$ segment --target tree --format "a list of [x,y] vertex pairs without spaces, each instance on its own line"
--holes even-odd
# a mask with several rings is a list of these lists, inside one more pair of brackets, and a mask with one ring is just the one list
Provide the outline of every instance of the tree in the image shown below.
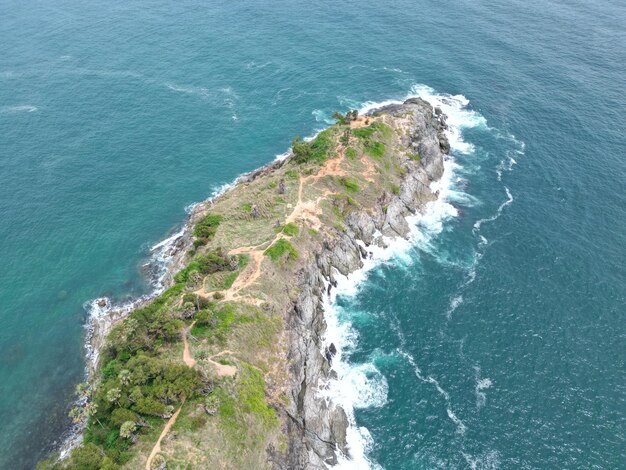
[[211,394],[205,399],[204,408],[207,414],[211,415],[215,415],[218,411],[219,410],[220,402],[219,398],[214,394]]
[[106,397],[108,401],[113,403],[118,403],[118,401],[121,396],[121,390],[118,388],[112,388],[107,391]]
[[93,402],[91,402],[86,404],[84,408],[84,412],[85,416],[90,417],[91,417],[101,426],[99,427],[103,427],[102,423],[100,422],[96,416],[96,415],[98,411],[98,407],[97,403]]
[[310,144],[304,141],[298,135],[292,142],[292,150],[294,154],[294,157],[297,163],[303,163],[309,160],[311,157],[312,152]]
[[82,422],[85,417],[84,407],[76,406],[71,409],[69,413],[69,416],[74,424],[78,424],[78,423]]
[[340,138],[341,143],[345,145],[348,145],[350,140],[351,133],[350,128],[346,128],[345,132],[344,133]]
[[123,438],[128,439],[132,437],[137,428],[136,422],[132,421],[126,421],[121,425],[120,430],[120,436]]
[[128,369],[124,369],[122,370],[121,370],[118,376],[119,379],[122,384],[126,386],[130,383],[131,373]]
[[75,390],[77,395],[81,398],[87,398],[90,394],[91,390],[88,383],[84,382],[83,382],[76,384]]
[[334,112],[332,116],[339,124],[343,125],[347,123],[347,120],[345,116],[338,112]]

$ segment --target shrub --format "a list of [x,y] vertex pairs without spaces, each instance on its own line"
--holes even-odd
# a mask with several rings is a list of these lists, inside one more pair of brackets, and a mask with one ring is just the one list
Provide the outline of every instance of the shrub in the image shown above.
[[215,317],[212,311],[207,309],[208,310],[202,310],[197,313],[194,318],[197,326],[213,326],[215,323]]
[[210,301],[204,297],[198,295],[194,293],[185,293],[182,299],[184,304],[189,302],[193,304],[194,308],[197,310],[205,309],[210,305]]
[[298,226],[294,223],[290,222],[283,227],[282,232],[289,236],[294,237],[292,236],[297,236],[299,232]]
[[348,147],[345,151],[345,155],[348,159],[352,160],[356,159],[357,155],[357,153],[355,149],[351,147]]
[[391,187],[391,192],[396,196],[400,194],[400,189],[398,185],[394,184],[392,184]]
[[293,260],[297,259],[298,255],[297,251],[290,242],[284,239],[280,239],[271,246],[265,250],[264,254],[272,259],[272,261],[277,261],[286,254],[288,258]]
[[421,157],[419,153],[417,152],[413,153],[409,153],[408,155],[409,159],[410,159],[414,161],[420,161],[421,159]]
[[303,141],[300,137],[296,137],[292,142],[292,149],[294,156],[294,160],[299,164],[311,161],[322,162],[327,158],[333,143],[330,129],[326,129],[318,134],[316,138],[310,142]]
[[222,216],[215,214],[208,214],[199,222],[195,226],[193,231],[193,235],[198,238],[203,238],[208,240],[212,239],[216,232],[218,227],[222,220]]
[[117,427],[121,426],[125,422],[129,421],[136,422],[137,420],[137,414],[129,409],[117,408],[112,411],[111,417],[111,424]]

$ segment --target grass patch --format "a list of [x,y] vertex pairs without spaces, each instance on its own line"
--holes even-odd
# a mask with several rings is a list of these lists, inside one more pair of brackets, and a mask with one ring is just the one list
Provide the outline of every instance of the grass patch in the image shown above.
[[291,169],[286,171],[285,170],[285,175],[290,178],[292,179],[296,179],[299,178],[299,175],[298,171]]
[[345,155],[348,159],[353,160],[355,160],[357,156],[357,152],[354,148],[350,147],[348,147],[345,151]]
[[375,133],[376,129],[372,124],[372,126],[355,129],[352,130],[352,135],[360,139],[367,139],[371,137]]
[[355,193],[360,191],[360,188],[357,182],[354,178],[346,177],[341,177],[339,180],[340,182],[348,192],[350,192]]
[[290,242],[284,239],[280,239],[271,246],[265,250],[264,254],[269,257],[275,262],[282,258],[286,253],[288,259],[294,260],[298,258],[298,254],[297,251]]
[[373,142],[371,141],[366,143],[365,150],[367,154],[374,158],[382,158],[384,155],[386,147],[384,143],[380,142]]
[[417,152],[413,153],[409,153],[408,155],[409,159],[410,159],[414,161],[420,161],[421,159],[421,157],[419,153]]
[[299,231],[299,229],[297,225],[291,222],[287,224],[282,228],[282,232],[291,237],[296,236],[298,235]]

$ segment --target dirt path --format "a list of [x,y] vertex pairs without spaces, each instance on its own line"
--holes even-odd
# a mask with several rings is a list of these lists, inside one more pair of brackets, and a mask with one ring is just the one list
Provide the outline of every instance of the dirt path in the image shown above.
[[151,466],[154,459],[156,455],[160,452],[161,448],[161,442],[163,438],[167,435],[171,428],[174,424],[181,410],[185,400],[183,399],[181,406],[177,410],[168,421],[160,435],[149,456],[146,463],[145,470],[151,470]]
[[[145,470],[151,470],[151,466],[154,459],[161,449],[161,443],[163,439],[169,432],[172,427],[175,423],[185,401],[183,397],[181,405],[175,413],[170,417],[153,448],[146,462]],[[183,342],[183,360],[186,365],[191,368],[195,367],[196,362],[193,358],[190,353],[189,343],[187,337],[189,332],[195,324],[195,320],[189,327],[183,328],[182,336]]]
[[[308,182],[315,181],[328,176],[347,176],[347,172],[341,167],[345,149],[340,143],[337,148],[338,153],[337,157],[330,160],[315,174],[304,177],[300,176],[298,191],[298,199],[290,214],[285,218],[285,224],[300,220],[304,220],[310,224],[312,228],[318,230],[322,225],[319,217],[322,212],[320,203],[331,191],[326,191],[314,200],[303,201],[304,184]],[[286,236],[279,232],[269,245],[265,243],[256,246],[242,247],[231,250],[229,255],[246,254],[250,255],[250,261],[229,289],[222,291],[225,301],[240,301],[259,306],[264,302],[260,299],[239,294],[241,291],[257,282],[261,275],[264,250]],[[364,126],[366,118],[361,117],[351,123],[351,127],[355,128]],[[208,299],[209,294],[202,287],[194,293]],[[373,171],[371,163],[367,162],[368,172]],[[368,117],[369,121],[375,118]]]
[[183,342],[183,360],[187,366],[191,368],[195,366],[196,362],[193,358],[190,353],[189,343],[187,338],[188,334],[196,323],[194,320],[188,328],[184,328],[182,336]]

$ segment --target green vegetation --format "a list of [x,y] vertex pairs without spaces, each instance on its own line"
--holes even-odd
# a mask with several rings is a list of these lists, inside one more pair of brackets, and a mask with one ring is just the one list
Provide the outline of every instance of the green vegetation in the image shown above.
[[358,111],[356,110],[353,110],[349,111],[344,115],[338,112],[333,113],[333,117],[339,125],[346,125],[355,120],[358,118]]
[[199,239],[203,239],[207,241],[211,240],[214,236],[222,220],[222,216],[215,214],[209,214],[194,226],[193,235]]
[[235,270],[229,271],[220,271],[207,275],[204,281],[204,288],[206,292],[216,291],[229,289],[242,271],[249,262],[249,257],[246,255],[237,255],[239,256],[229,258],[229,268]]
[[392,184],[391,187],[391,192],[396,196],[400,194],[400,187],[396,184]]
[[347,158],[351,160],[355,160],[357,156],[357,153],[355,149],[351,147],[348,147],[345,151],[345,155]]
[[282,232],[290,237],[297,236],[299,232],[299,229],[297,225],[291,222],[287,224],[282,228]]
[[365,150],[367,154],[374,158],[382,158],[385,152],[385,144],[381,142],[368,142],[365,146]]
[[240,261],[239,258],[227,256],[221,249],[217,249],[197,256],[182,270],[177,273],[174,277],[175,283],[187,283],[204,275],[212,274],[221,271],[232,271],[238,269]]
[[242,364],[241,375],[238,382],[234,387],[225,385],[216,389],[211,396],[216,396],[215,401],[220,404],[217,413],[220,419],[220,429],[227,437],[236,452],[247,451],[249,447],[257,447],[262,443],[257,436],[250,436],[248,429],[250,422],[248,415],[252,414],[262,427],[261,436],[269,429],[278,426],[278,418],[275,410],[267,405],[265,398],[265,382],[260,371],[247,364]]
[[357,182],[354,178],[346,177],[340,177],[340,182],[348,192],[350,192],[354,193],[359,192],[360,188]]
[[413,153],[409,153],[408,155],[409,159],[410,159],[414,161],[420,161],[421,159],[421,157],[419,153],[417,152]]
[[317,137],[310,142],[303,141],[300,137],[296,137],[292,142],[292,150],[294,154],[294,160],[300,164],[312,161],[315,162],[320,163],[324,161],[328,158],[330,150],[334,147],[332,136],[332,127],[319,133]]
[[102,353],[99,383],[93,388],[79,387],[78,392],[91,398],[87,406],[75,408],[70,415],[77,420],[88,418],[84,441],[85,445],[73,452],[71,458],[61,463],[40,468],[98,469],[103,468],[114,468],[127,462],[130,457],[130,447],[136,434],[148,433],[164,419],[170,416],[176,407],[186,398],[192,398],[201,393],[208,385],[198,372],[180,363],[173,363],[163,356],[161,352],[180,340],[182,324],[174,315],[177,296],[182,292],[183,284],[177,284],[143,308],[133,311],[127,319],[114,327],[108,336],[107,343]]
[[278,239],[275,243],[265,250],[264,254],[272,259],[272,261],[277,261],[283,257],[283,255],[287,254],[287,259],[295,260],[298,258],[298,254],[295,248],[290,242],[284,239]]

